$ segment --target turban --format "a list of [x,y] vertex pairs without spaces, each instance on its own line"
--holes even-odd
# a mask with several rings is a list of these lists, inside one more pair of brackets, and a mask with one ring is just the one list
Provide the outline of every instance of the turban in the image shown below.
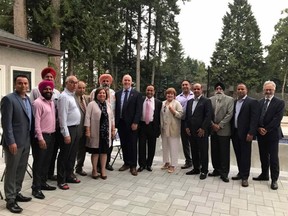
[[223,83],[219,82],[214,85],[214,89],[216,89],[219,85],[221,87],[224,92],[225,88],[225,85]]
[[54,86],[54,82],[46,80],[43,80],[43,81],[39,83],[38,88],[40,92],[41,93],[42,93],[44,89],[48,86],[50,86],[53,92]]
[[43,69],[41,73],[41,76],[43,80],[45,76],[49,73],[51,73],[54,79],[56,78],[56,71],[51,67],[47,67]]
[[112,76],[109,74],[102,74],[99,78],[99,83],[101,84],[103,80],[108,79],[111,85],[113,81],[113,80]]

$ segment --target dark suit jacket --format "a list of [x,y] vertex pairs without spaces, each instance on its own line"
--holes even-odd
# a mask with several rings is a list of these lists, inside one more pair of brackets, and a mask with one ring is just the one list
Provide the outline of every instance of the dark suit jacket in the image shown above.
[[[257,131],[259,118],[260,114],[260,110],[258,101],[255,99],[247,96],[245,100],[244,100],[238,116],[238,122],[237,120],[238,128],[238,134],[241,140],[246,140],[247,135],[248,133],[254,136],[255,138]],[[232,126],[232,135],[234,135],[235,121],[236,106],[236,102],[235,100],[234,107],[234,112],[231,124]]]
[[[139,124],[140,118],[141,120],[142,110],[142,98],[141,93],[140,93],[134,89],[133,90],[132,88],[127,101],[127,105],[126,107],[123,111],[122,115],[122,119],[126,122],[127,125],[132,125],[132,123],[134,123]],[[118,127],[120,119],[121,109],[121,97],[123,89],[121,90],[116,92],[115,95],[116,99],[115,118],[115,124],[116,128]]]
[[193,114],[192,113],[192,107],[194,100],[194,98],[189,100],[187,103],[186,112],[186,119],[185,117],[186,128],[189,128],[192,136],[197,136],[197,131],[200,127],[201,128],[205,130],[205,136],[208,136],[210,132],[211,121],[212,115],[212,107],[211,100],[202,96],[201,97],[198,102]]
[[[31,130],[29,131],[30,127],[30,123],[27,111],[21,97],[15,92],[4,97],[1,101],[1,121],[3,132],[2,141],[3,147],[16,143],[18,147],[26,146],[26,141],[28,140],[28,136],[30,136],[30,141],[32,142],[34,134],[34,119],[32,110],[31,106],[31,113],[32,119],[31,126]],[[31,104],[29,97],[26,98],[29,100],[30,106]]]
[[[161,132],[160,121],[160,113],[162,106],[162,102],[158,99],[154,98],[155,102],[155,107],[153,117],[153,123],[152,121],[153,127],[153,131],[156,137],[159,137]],[[143,108],[143,104],[146,98],[146,96],[142,98],[142,110]],[[142,118],[142,115],[141,116]]]
[[[264,116],[263,123],[263,125],[258,124],[258,127],[264,127],[267,131],[267,135],[269,135],[271,139],[272,138],[279,139],[283,137],[283,134],[280,126],[281,124],[281,120],[282,120],[285,107],[285,105],[284,101],[274,96],[270,102],[270,103],[266,112]],[[264,98],[259,101],[260,107],[260,113],[264,105],[265,100]]]

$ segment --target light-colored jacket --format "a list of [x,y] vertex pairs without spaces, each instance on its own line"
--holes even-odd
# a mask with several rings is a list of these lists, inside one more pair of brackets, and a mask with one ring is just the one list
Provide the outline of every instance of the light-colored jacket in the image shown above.
[[[232,97],[225,95],[224,94],[220,101],[218,101],[219,105],[219,107],[217,107],[217,113],[215,113],[216,103],[216,96],[213,96],[210,98],[211,100],[213,111],[214,114],[212,118],[212,123],[218,124],[219,125],[221,129],[217,132],[217,135],[222,136],[230,136],[231,134],[231,120],[233,116],[234,104],[234,100]],[[214,133],[216,132],[212,132],[212,134]]]
[[176,110],[176,114],[174,115],[170,112],[169,108],[165,106],[167,100],[163,101],[160,115],[161,127],[161,135],[162,135],[170,137],[180,137],[181,118],[183,114],[183,109],[179,101],[173,99],[169,105],[170,106],[171,106]]
[[[84,126],[89,127],[90,127],[90,131],[91,135],[90,134],[90,139],[87,139],[87,141],[86,146],[90,148],[99,148],[99,135],[100,125],[101,111],[97,103],[93,100],[88,105],[86,111]],[[108,101],[106,101],[107,105],[107,110],[109,121],[109,147],[111,146],[111,142],[112,136],[111,132],[114,127],[114,117],[113,112],[110,105]]]

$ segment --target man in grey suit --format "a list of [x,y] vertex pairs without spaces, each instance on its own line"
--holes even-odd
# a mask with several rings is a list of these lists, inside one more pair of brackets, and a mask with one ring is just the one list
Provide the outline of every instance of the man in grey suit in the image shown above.
[[81,116],[80,125],[79,124],[78,130],[80,137],[78,145],[77,159],[77,163],[75,169],[77,174],[81,175],[82,176],[86,176],[87,174],[83,169],[86,153],[86,140],[84,124],[86,109],[87,106],[89,102],[87,97],[85,97],[86,85],[83,81],[79,81],[78,86],[76,90],[75,95],[76,102],[79,108]]
[[229,182],[228,176],[230,168],[230,146],[231,126],[230,122],[233,115],[234,105],[234,99],[231,97],[224,94],[225,87],[224,84],[219,82],[215,84],[214,88],[215,90],[215,95],[210,98],[211,100],[213,111],[212,109],[211,142],[211,152],[212,164],[214,169],[213,172],[208,174],[208,176],[219,176],[225,182]]
[[2,144],[4,149],[6,166],[5,171],[4,188],[6,199],[6,208],[13,213],[21,213],[23,210],[16,202],[28,202],[33,198],[23,196],[20,192],[22,188],[22,184],[27,166],[30,149],[30,147],[34,129],[33,114],[30,99],[26,94],[29,88],[29,79],[24,75],[19,75],[14,79],[15,91],[7,95],[1,100],[1,116],[2,114],[1,122],[3,130]]

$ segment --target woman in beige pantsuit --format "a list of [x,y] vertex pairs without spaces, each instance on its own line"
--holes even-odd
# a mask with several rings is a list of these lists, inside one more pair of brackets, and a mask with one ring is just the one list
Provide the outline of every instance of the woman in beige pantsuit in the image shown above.
[[174,173],[175,169],[178,164],[178,148],[180,144],[180,136],[181,118],[183,114],[183,109],[180,103],[175,99],[176,95],[176,90],[173,88],[168,88],[165,93],[166,97],[166,101],[163,101],[160,117],[161,123],[161,136],[162,140],[163,158],[164,166],[160,169],[168,169],[168,173]]

